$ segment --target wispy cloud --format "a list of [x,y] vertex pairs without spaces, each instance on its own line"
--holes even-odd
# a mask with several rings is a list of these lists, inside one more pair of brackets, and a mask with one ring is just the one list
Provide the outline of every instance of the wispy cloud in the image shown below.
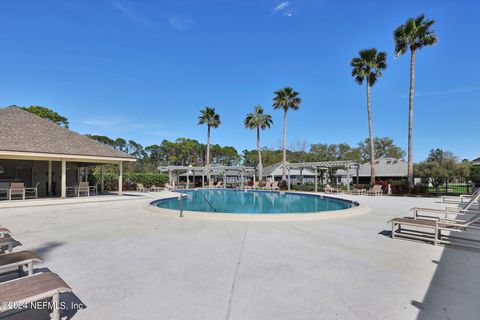
[[153,23],[151,20],[134,12],[132,9],[117,1],[110,1],[110,2],[113,8],[122,13],[125,17],[131,21],[147,25],[152,25]]
[[438,96],[467,93],[476,92],[480,92],[480,87],[467,87],[465,88],[456,88],[437,91],[425,92],[419,92],[414,95],[418,97]]
[[194,19],[187,15],[180,15],[176,14],[174,15],[169,15],[167,18],[168,24],[175,29],[180,30],[187,30],[192,28],[196,26],[196,22]]
[[276,6],[274,8],[271,14],[271,16],[281,13],[282,13],[283,16],[287,16],[289,17],[293,15],[294,14],[290,11],[288,11],[289,5],[290,7],[290,3],[289,1],[285,1],[283,2],[282,2]]

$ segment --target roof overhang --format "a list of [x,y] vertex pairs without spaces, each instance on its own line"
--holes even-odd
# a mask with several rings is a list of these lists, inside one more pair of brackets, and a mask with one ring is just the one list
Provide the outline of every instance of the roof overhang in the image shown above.
[[108,163],[116,164],[120,162],[134,162],[137,160],[134,158],[126,158],[106,157],[96,156],[82,155],[60,154],[46,153],[28,152],[8,151],[4,151],[0,150],[0,158],[5,159],[28,160],[49,161],[47,160],[58,161],[64,160],[72,162],[80,162],[101,163],[110,164]]

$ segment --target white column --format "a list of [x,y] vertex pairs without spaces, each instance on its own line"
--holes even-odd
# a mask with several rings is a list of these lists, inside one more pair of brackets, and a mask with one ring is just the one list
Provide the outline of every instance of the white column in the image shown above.
[[48,176],[47,191],[47,195],[50,196],[52,195],[52,162],[50,159],[48,162]]
[[288,168],[288,183],[287,181],[288,186],[288,190],[292,189],[291,188],[291,181],[290,168]]
[[315,172],[314,170],[315,175],[314,180],[314,191],[317,192],[318,192],[318,183],[317,178],[318,170],[316,166],[315,168]]
[[123,162],[119,162],[119,169],[118,186],[119,184],[118,191],[118,195],[123,195]]
[[104,193],[104,167],[105,166],[101,165],[101,177],[100,184],[101,182],[100,188],[100,192],[103,193]]
[[66,198],[66,161],[67,160],[63,159],[61,161],[61,198]]
[[349,194],[350,190],[350,174],[349,169],[350,171],[350,167],[348,164],[347,169],[347,173],[346,177],[347,183],[347,191]]

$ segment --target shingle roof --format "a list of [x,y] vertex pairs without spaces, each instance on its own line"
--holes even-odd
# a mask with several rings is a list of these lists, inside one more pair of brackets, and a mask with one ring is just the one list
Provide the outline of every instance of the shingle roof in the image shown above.
[[[376,176],[381,177],[404,177],[408,176],[408,164],[404,160],[391,158],[380,158],[375,161],[375,170]],[[359,177],[370,177],[370,163],[365,163],[359,165]],[[346,175],[346,170],[338,170],[336,175]],[[350,169],[349,173],[352,177],[356,175],[356,169]]]
[[88,156],[129,159],[134,159],[134,157],[77,133],[35,115],[20,108],[12,106],[13,107],[0,108],[0,151],[28,152],[37,153],[60,154],[80,156]]
[[480,165],[480,157],[478,158],[473,160],[473,164],[478,165],[476,164]]

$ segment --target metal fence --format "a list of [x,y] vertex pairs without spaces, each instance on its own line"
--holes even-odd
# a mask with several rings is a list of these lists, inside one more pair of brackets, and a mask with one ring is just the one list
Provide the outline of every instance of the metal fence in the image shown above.
[[428,183],[427,179],[421,179],[420,187],[424,190],[424,192],[435,194],[471,194],[475,189],[475,185],[467,179],[459,180],[449,181],[449,179],[444,179],[443,183],[437,186],[433,186],[432,184]]

